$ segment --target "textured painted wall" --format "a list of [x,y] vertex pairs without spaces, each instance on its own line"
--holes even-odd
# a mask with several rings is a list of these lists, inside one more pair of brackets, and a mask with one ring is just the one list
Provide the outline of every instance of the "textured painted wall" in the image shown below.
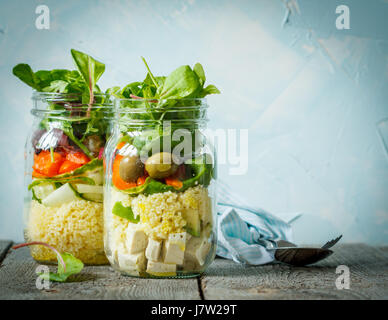
[[[249,128],[249,170],[245,176],[230,176],[226,165],[220,167],[220,176],[252,206],[259,206],[274,213],[301,212],[305,215],[294,224],[296,242],[325,241],[328,237],[343,233],[345,241],[363,241],[371,243],[388,243],[388,48],[388,1],[320,1],[316,0],[282,1],[210,1],[200,0],[178,1],[46,1],[0,0],[0,148],[2,155],[0,194],[0,238],[22,239],[23,148],[25,136],[33,118],[29,113],[31,91],[10,74],[12,67],[19,62],[29,63],[35,68],[71,67],[70,48],[86,51],[107,65],[107,70],[100,82],[103,87],[123,84],[144,77],[145,71],[139,57],[145,55],[155,73],[165,73],[182,64],[193,64],[199,60],[204,66],[209,80],[222,90],[222,95],[209,98],[211,106],[211,128]],[[38,4],[47,4],[51,11],[51,30],[36,30],[35,25],[35,9]],[[335,7],[344,3],[350,7],[350,30],[336,30],[335,25]]]

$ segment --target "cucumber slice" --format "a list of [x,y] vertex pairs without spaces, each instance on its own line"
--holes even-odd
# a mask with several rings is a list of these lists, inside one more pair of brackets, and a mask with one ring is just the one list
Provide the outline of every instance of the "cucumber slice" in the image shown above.
[[32,192],[36,200],[37,200],[40,202],[50,194],[55,191],[56,187],[55,184],[49,183],[45,184],[37,185],[32,188]]
[[80,197],[85,200],[97,202],[103,202],[103,186],[90,185],[84,184],[77,184],[74,186]]
[[97,202],[103,202],[103,194],[101,193],[84,193],[79,195],[86,200]]
[[98,185],[102,185],[103,183],[103,170],[101,169],[98,170],[90,171],[85,172],[84,176],[93,180],[94,180],[95,184]]
[[93,193],[102,194],[103,192],[103,186],[99,186],[83,184],[76,184],[75,187],[77,191],[78,192],[82,194],[87,193]]
[[201,233],[201,227],[200,222],[199,211],[198,210],[190,209],[189,208],[183,211],[183,218],[185,219],[187,223],[185,227],[186,231],[190,234],[196,237],[199,237]]
[[59,188],[54,191],[42,200],[42,204],[46,206],[59,206],[65,203],[73,201],[80,199],[82,199],[75,189],[68,183],[66,183]]

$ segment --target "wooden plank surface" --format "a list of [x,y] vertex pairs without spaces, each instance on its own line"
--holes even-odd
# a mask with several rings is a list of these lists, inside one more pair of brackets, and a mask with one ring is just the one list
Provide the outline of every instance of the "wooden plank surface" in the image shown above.
[[58,299],[62,300],[71,299],[129,299],[133,300],[140,299],[154,299],[158,300],[169,299],[200,299],[197,279],[173,279],[168,281],[161,279],[140,279],[123,276],[113,270],[108,266],[89,266],[85,267],[82,273],[78,275],[74,282],[62,283],[56,283],[52,282],[49,290],[40,290],[36,288],[36,281],[37,277],[35,271],[38,264],[30,257],[28,248],[22,248],[8,253],[0,269],[0,299]]
[[0,265],[1,263],[5,257],[5,256],[12,244],[12,241],[4,240],[0,240]]
[[[262,266],[244,266],[222,259],[217,259],[210,267],[206,275],[202,278],[201,285],[205,299],[388,299],[388,252],[387,247],[377,248],[361,244],[352,245],[338,245],[333,248],[334,254],[321,262],[308,267],[294,267],[277,264]],[[337,290],[335,281],[339,274],[335,274],[338,265],[347,265],[350,272],[350,289]]]
[[[37,278],[35,271],[38,264],[30,257],[28,248],[9,251],[0,266],[0,299],[154,299],[158,300],[167,299],[200,299],[202,294],[205,299],[213,299],[217,300],[228,299],[388,299],[388,247],[378,248],[360,244],[358,245],[335,245],[333,256],[315,265],[308,267],[293,267],[277,264],[262,266],[242,266],[231,261],[223,259],[216,259],[207,272],[200,280],[194,279],[176,279],[172,280],[140,279],[123,276],[112,270],[109,266],[91,267],[86,267],[74,282],[64,283],[51,283],[50,290],[37,290],[35,283]],[[335,280],[339,275],[334,272],[339,265],[345,265],[349,267],[350,273],[350,290],[338,290],[335,285]],[[2,241],[0,245],[0,252],[4,252],[11,243]]]

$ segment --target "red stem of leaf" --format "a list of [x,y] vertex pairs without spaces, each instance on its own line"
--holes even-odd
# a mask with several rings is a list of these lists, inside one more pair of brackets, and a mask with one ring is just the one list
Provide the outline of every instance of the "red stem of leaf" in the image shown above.
[[[145,99],[143,97],[135,96],[137,95],[130,94],[130,97],[134,99]],[[156,103],[159,101],[155,99],[152,100],[149,100],[149,102]]]
[[53,247],[46,243],[37,241],[32,242],[26,243],[25,243],[13,246],[12,249],[18,249],[26,246],[37,245],[41,245],[46,247],[50,249],[55,252],[58,258],[58,259],[62,265],[65,273],[66,271],[66,265],[59,251]]
[[89,73],[89,90],[90,94],[89,105],[87,111],[87,117],[90,117],[90,113],[91,109],[94,99],[93,86],[92,87],[91,73],[90,64],[88,69]]
[[104,148],[102,148],[104,147],[100,148],[99,152],[98,159],[102,159],[103,158]]

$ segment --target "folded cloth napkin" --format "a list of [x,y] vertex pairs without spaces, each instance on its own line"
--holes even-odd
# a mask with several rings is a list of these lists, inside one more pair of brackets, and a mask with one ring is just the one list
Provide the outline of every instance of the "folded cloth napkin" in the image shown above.
[[[236,195],[232,193],[224,183],[219,182],[218,223],[218,230],[217,255],[244,264],[248,264],[259,265],[269,263],[273,261],[276,247],[276,241],[280,240],[284,240],[292,242],[292,232],[290,224],[261,209],[254,209],[244,205],[244,201]],[[290,214],[288,222],[298,218],[301,214]]]

